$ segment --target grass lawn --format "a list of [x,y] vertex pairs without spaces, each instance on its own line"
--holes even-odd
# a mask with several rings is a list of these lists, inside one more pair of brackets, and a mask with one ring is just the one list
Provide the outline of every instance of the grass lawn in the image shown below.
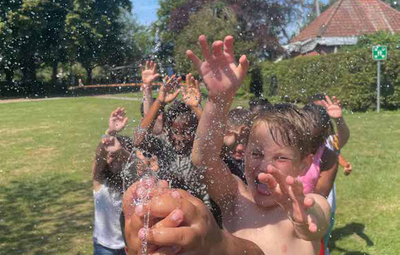
[[[96,145],[106,129],[109,115],[116,107],[123,106],[127,109],[129,118],[139,120],[139,101],[110,100],[98,98],[85,97],[46,101],[0,104],[0,128],[2,135],[0,139],[0,238],[0,255],[39,254],[92,254],[93,206],[91,175],[91,163]],[[344,176],[342,170],[338,173],[337,184],[338,205],[336,222],[332,237],[333,254],[368,254],[373,255],[396,254],[400,251],[400,243],[397,239],[400,235],[400,174],[399,169],[400,137],[400,112],[385,112],[378,114],[370,112],[364,113],[347,114],[346,119],[351,129],[351,140],[343,151],[344,156],[353,164],[353,173],[348,177]],[[124,133],[129,134],[139,121],[131,122]],[[235,105],[247,106],[247,101],[236,101]]]

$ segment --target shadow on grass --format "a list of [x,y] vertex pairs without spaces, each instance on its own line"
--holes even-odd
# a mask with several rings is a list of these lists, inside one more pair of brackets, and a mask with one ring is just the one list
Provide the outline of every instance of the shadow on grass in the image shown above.
[[66,252],[73,248],[72,239],[78,237],[86,235],[91,231],[90,227],[92,219],[92,212],[88,206],[88,202],[92,199],[90,186],[90,182],[78,182],[70,180],[61,174],[53,175],[32,179],[25,178],[17,181],[13,181],[5,186],[0,187],[0,198],[1,202],[0,217],[0,254],[24,254],[28,253],[35,254],[57,254],[62,252]]
[[372,240],[364,233],[365,225],[360,223],[357,223],[353,222],[343,227],[334,229],[331,234],[331,237],[329,241],[329,246],[331,251],[336,250],[340,251],[341,252],[345,255],[369,255],[368,253],[359,251],[350,251],[337,246],[336,242],[344,238],[346,238],[354,234],[361,238],[366,242],[367,246],[373,246],[374,244]]

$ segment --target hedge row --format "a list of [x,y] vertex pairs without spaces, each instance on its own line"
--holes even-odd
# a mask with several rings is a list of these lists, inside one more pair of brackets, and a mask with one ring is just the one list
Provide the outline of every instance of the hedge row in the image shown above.
[[[268,97],[277,95],[286,101],[291,102],[299,102],[306,103],[309,97],[314,94],[324,92],[330,95],[334,95],[341,99],[343,106],[350,110],[359,111],[363,111],[376,108],[377,67],[377,63],[371,59],[371,51],[365,50],[358,50],[360,51],[345,52],[320,56],[300,57],[275,63],[267,62],[261,64],[261,68],[263,81],[263,90],[264,96]],[[381,69],[381,108],[392,109],[400,108],[400,50],[392,50],[389,54],[388,60],[382,62]]]

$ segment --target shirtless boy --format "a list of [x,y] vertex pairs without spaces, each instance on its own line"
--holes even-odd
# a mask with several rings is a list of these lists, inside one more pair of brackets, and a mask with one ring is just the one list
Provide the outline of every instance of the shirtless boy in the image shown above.
[[254,242],[267,254],[318,254],[320,241],[329,227],[329,220],[330,208],[325,198],[317,194],[304,195],[301,182],[296,178],[302,171],[310,166],[313,158],[311,152],[311,141],[307,125],[307,116],[298,108],[288,105],[258,114],[251,127],[248,142],[245,153],[245,173],[248,186],[232,175],[226,165],[217,156],[223,144],[223,128],[226,124],[226,116],[237,90],[242,83],[247,71],[248,63],[245,55],[240,58],[238,68],[234,63],[234,56],[233,37],[229,36],[223,41],[217,41],[212,44],[212,52],[210,53],[205,36],[200,36],[199,41],[205,61],[203,62],[189,50],[188,55],[203,78],[209,92],[209,96],[199,124],[193,150],[193,160],[195,165],[206,168],[205,177],[209,193],[222,209],[224,227],[234,235]]
[[[232,174],[219,156],[222,147],[227,114],[237,90],[243,82],[249,65],[245,55],[240,58],[239,65],[235,64],[233,37],[229,36],[223,41],[217,41],[212,44],[212,49],[210,53],[205,36],[201,35],[199,41],[205,61],[201,61],[192,51],[188,51],[187,55],[195,65],[207,87],[209,95],[200,120],[193,149],[193,164],[205,168],[204,179],[208,186],[208,192],[222,209],[224,228],[234,236],[254,243],[266,254],[317,254],[320,247],[320,241],[329,227],[330,208],[325,198],[315,194],[304,195],[302,184],[296,177],[311,164],[313,156],[310,152],[311,142],[304,113],[299,109],[290,105],[285,105],[257,116],[252,125],[245,153],[245,173],[248,186]],[[182,234],[177,231],[163,231],[154,229],[149,232],[150,243],[162,245],[163,236],[169,240],[168,246],[186,250],[185,244],[191,243],[189,254],[207,254],[194,252],[211,243],[197,242],[186,240],[191,237],[185,236],[186,242],[182,242]],[[187,231],[187,227],[177,227],[183,231]],[[185,219],[189,217],[182,208]],[[224,243],[224,238],[219,235],[222,239],[219,243]]]

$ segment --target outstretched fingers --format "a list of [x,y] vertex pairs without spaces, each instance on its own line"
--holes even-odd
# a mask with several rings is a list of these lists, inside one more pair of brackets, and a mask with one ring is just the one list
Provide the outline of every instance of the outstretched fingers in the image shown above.
[[192,52],[194,51],[188,50],[187,50],[186,54],[187,56],[192,62],[195,66],[198,71],[199,71],[202,64],[202,61],[197,57],[195,53]]
[[328,105],[332,105],[333,104],[329,96],[327,95],[326,94],[325,98],[328,104]]
[[221,41],[215,41],[212,45],[212,49],[213,55],[216,59],[217,58],[222,55],[223,51],[223,42]]
[[224,40],[224,52],[228,54],[233,56],[234,54],[234,40],[233,36],[226,36]]
[[315,218],[311,217],[308,210],[314,206],[315,202],[314,198],[304,196],[303,189],[303,184],[299,179],[288,176],[287,178],[287,182],[289,186],[289,192],[290,198],[292,202],[292,212],[291,214],[294,220],[299,223],[308,223],[310,232],[315,232],[317,229],[316,221]]
[[239,80],[243,80],[245,77],[248,71],[249,67],[249,63],[247,58],[246,55],[242,55],[239,60],[239,65],[237,67],[237,75]]
[[270,174],[264,173],[260,173],[258,176],[259,181],[265,184],[267,184],[270,189],[275,189],[277,185],[277,182],[275,178]]
[[286,182],[286,177],[288,177],[284,174],[277,168],[271,165],[268,165],[267,170],[267,172],[273,176],[277,183],[277,188],[279,185],[280,191],[284,194],[289,195],[289,192],[288,185]]
[[206,60],[210,59],[211,58],[211,54],[209,49],[207,39],[205,35],[200,35],[199,38],[199,42],[203,56],[205,59]]
[[193,76],[190,72],[186,77],[186,88],[188,89],[192,87],[192,82]]

